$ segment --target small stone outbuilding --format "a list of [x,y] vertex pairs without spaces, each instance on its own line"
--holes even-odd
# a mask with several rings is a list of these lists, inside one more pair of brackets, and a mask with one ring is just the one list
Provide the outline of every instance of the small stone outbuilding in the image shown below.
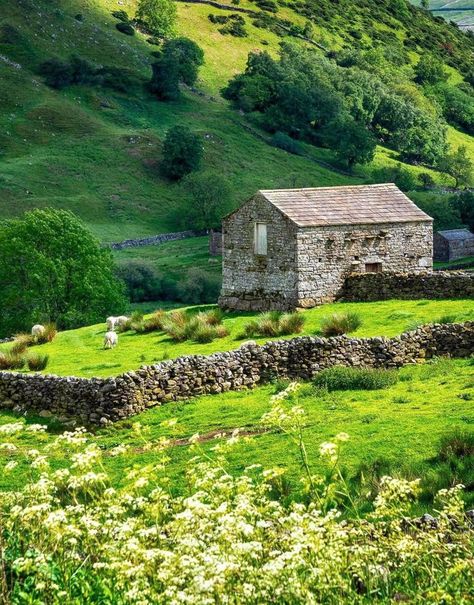
[[432,269],[432,219],[419,208],[393,184],[259,191],[241,207],[223,220],[223,283],[219,304],[225,308],[243,310],[286,310],[298,307],[310,307],[334,300],[348,275],[355,272],[423,272]]
[[474,234],[467,229],[440,230],[434,234],[434,260],[447,262],[471,256],[474,256]]

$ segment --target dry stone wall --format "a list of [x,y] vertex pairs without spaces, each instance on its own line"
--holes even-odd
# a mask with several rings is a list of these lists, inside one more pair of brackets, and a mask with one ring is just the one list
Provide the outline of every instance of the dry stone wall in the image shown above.
[[293,379],[309,379],[322,369],[337,365],[394,368],[442,355],[466,357],[474,353],[474,321],[461,324],[453,324],[424,326],[394,338],[377,338],[358,339],[346,337],[328,338],[304,337],[272,342],[259,346],[251,342],[243,345],[237,350],[205,356],[188,356],[131,371],[116,377],[104,379],[87,379],[0,372],[0,407],[20,411],[29,410],[44,414],[51,413],[59,417],[76,417],[81,424],[106,424],[134,415],[149,407],[206,393],[219,393],[253,387],[277,377]]
[[338,298],[342,300],[355,302],[360,301],[373,301],[395,299],[439,299],[474,298],[474,273],[447,271],[438,271],[419,274],[388,273],[368,274],[353,274],[348,277],[339,293]]

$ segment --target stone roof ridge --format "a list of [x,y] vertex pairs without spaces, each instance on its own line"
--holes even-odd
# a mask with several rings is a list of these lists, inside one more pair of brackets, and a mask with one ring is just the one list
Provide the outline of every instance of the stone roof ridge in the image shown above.
[[259,190],[259,194],[298,226],[304,227],[317,226],[390,223],[432,221],[431,217],[426,214],[393,183],[362,185],[346,185],[331,187]]

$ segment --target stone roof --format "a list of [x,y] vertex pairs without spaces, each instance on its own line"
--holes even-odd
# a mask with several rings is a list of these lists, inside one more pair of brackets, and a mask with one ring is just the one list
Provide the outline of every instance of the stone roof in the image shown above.
[[315,226],[393,223],[421,221],[433,221],[430,217],[422,211],[402,192],[392,183],[383,184],[352,186],[327,187],[300,189],[266,190],[258,191],[261,195],[297,225],[303,227]]
[[437,233],[447,240],[450,241],[469,240],[474,239],[474,234],[467,229],[454,229],[452,230],[446,230],[440,231]]

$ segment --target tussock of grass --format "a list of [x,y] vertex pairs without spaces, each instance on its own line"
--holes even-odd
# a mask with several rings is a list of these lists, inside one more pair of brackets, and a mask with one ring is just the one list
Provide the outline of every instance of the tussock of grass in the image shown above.
[[177,310],[167,314],[163,322],[163,329],[173,341],[180,342],[191,340],[200,343],[209,343],[216,339],[224,337],[228,335],[228,331],[222,323],[223,316],[219,309],[214,309],[206,312],[200,312],[195,315],[191,315],[182,310]]
[[42,355],[38,353],[31,353],[26,359],[26,363],[30,371],[40,371],[45,370],[47,366],[49,361],[49,355]]
[[320,387],[325,388],[329,391],[342,390],[374,390],[387,388],[395,384],[398,380],[398,373],[392,370],[365,368],[358,368],[339,366],[326,369],[317,374],[313,381],[314,385]]
[[49,343],[53,341],[57,335],[58,331],[55,323],[51,322],[44,324],[44,332],[36,338],[36,344],[44,344]]
[[4,353],[0,352],[0,370],[18,370],[22,369],[25,365],[25,359],[22,355],[9,352]]
[[336,313],[329,317],[323,318],[321,325],[321,332],[324,336],[328,337],[341,335],[353,332],[359,328],[362,324],[362,319],[358,313],[349,312],[340,314]]
[[304,329],[305,317],[300,313],[284,313],[277,311],[270,311],[272,312],[263,313],[253,320],[244,326],[244,329],[239,338],[273,337],[299,333]]

